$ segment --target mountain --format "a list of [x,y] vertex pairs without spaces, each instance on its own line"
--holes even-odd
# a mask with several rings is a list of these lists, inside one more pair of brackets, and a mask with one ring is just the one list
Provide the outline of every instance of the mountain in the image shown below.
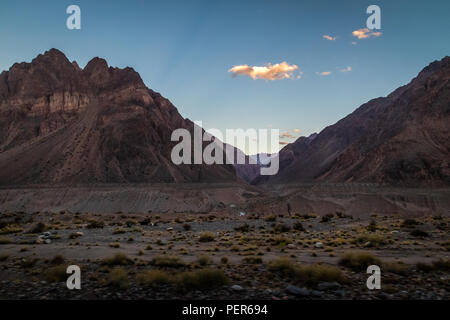
[[303,137],[282,149],[279,154],[280,160],[280,170],[277,175],[269,177],[257,177],[253,183],[342,182],[361,182],[444,185],[450,185],[450,141],[449,137],[450,119],[450,57],[447,56],[440,61],[435,61],[425,68],[408,84],[397,89],[386,97],[374,99],[361,106],[351,114],[320,132],[313,140]]
[[75,61],[71,63],[63,53],[55,49],[51,49],[28,63],[16,63],[7,71],[0,74],[0,185],[42,184],[107,183],[164,182],[196,182],[237,181],[233,165],[174,165],[169,156],[176,142],[170,142],[173,129],[184,128],[193,131],[194,124],[181,116],[170,101],[145,86],[138,73],[131,68],[110,68],[105,60],[95,57],[82,70]]

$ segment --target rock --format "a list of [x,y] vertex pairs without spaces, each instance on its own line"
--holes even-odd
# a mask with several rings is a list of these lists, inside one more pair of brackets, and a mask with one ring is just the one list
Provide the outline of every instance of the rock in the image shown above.
[[51,239],[45,239],[45,244],[50,244],[52,242]]
[[291,249],[295,249],[295,245],[293,244],[288,244],[287,247]]
[[288,285],[285,290],[288,293],[297,296],[308,296],[310,295],[310,291],[308,289],[304,288],[300,288],[293,285]]
[[245,289],[241,286],[239,285],[234,285],[230,287],[232,288],[231,289],[235,291],[241,291]]
[[320,290],[322,291],[331,290],[335,290],[341,288],[341,285],[339,283],[335,282],[321,282],[323,283],[319,283],[317,287],[319,291]]
[[322,242],[316,242],[315,245],[316,248],[323,248],[324,247]]
[[84,233],[82,232],[75,232],[75,235],[78,237],[80,237],[84,235]]
[[43,244],[44,243],[44,239],[39,237],[38,237],[35,242],[37,244]]
[[165,230],[169,231],[173,231],[173,227],[169,227]]

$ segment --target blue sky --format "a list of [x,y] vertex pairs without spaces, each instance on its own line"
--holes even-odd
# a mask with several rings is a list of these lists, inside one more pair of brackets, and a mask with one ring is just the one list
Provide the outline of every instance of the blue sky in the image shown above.
[[[29,61],[37,55],[53,47],[60,49],[72,60],[76,60],[82,67],[94,56],[104,57],[111,66],[135,68],[148,86],[171,100],[185,118],[203,121],[204,128],[278,128],[296,135],[308,135],[334,123],[370,99],[386,95],[396,88],[410,81],[420,70],[431,62],[450,54],[450,1],[399,1],[354,1],[212,0],[156,1],[140,0],[118,1],[48,1],[2,0],[0,6],[0,70],[7,70],[14,62]],[[300,79],[267,80],[241,76],[233,77],[228,70],[237,65],[261,66],[285,62],[298,67],[297,73],[302,72]],[[351,32],[366,26],[366,8],[372,4],[380,5],[382,12],[381,36],[358,40]],[[82,30],[67,30],[66,25],[66,8],[72,4],[80,5],[82,18]],[[331,41],[324,39],[324,34],[337,38]],[[317,72],[332,72],[327,76],[319,76]],[[350,66],[351,72],[339,71]]]

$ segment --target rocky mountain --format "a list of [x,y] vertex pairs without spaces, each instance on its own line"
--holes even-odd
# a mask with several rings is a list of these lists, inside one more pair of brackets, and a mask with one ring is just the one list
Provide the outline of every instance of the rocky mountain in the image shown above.
[[300,138],[280,151],[280,172],[274,177],[257,177],[253,183],[290,183],[319,181],[334,182],[363,182],[446,185],[450,185],[450,137],[449,133],[450,123],[450,57],[447,56],[440,61],[435,61],[425,68],[408,84],[399,88],[386,97],[371,100],[337,123],[326,128],[311,140],[304,137]]
[[16,63],[7,71],[0,74],[0,185],[29,184],[48,184],[156,182],[236,181],[235,169],[230,165],[174,165],[169,156],[175,143],[170,141],[172,130],[184,127],[192,132],[194,125],[191,121],[184,119],[170,101],[145,86],[138,73],[131,68],[110,68],[105,60],[95,57],[82,70],[76,62],[70,62],[63,53],[54,48],[35,58],[31,63]]

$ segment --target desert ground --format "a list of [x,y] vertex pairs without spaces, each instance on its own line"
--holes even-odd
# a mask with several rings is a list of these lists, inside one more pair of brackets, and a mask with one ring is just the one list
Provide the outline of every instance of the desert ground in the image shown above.
[[[364,185],[286,185],[267,189],[236,185],[216,184],[208,187],[197,185],[162,185],[122,187],[107,186],[70,188],[55,187],[0,189],[0,299],[316,299],[449,299],[450,193],[448,189],[422,189]],[[381,290],[368,290],[366,267],[374,264],[381,267]],[[67,265],[78,265],[81,269],[81,290],[67,290]]]

